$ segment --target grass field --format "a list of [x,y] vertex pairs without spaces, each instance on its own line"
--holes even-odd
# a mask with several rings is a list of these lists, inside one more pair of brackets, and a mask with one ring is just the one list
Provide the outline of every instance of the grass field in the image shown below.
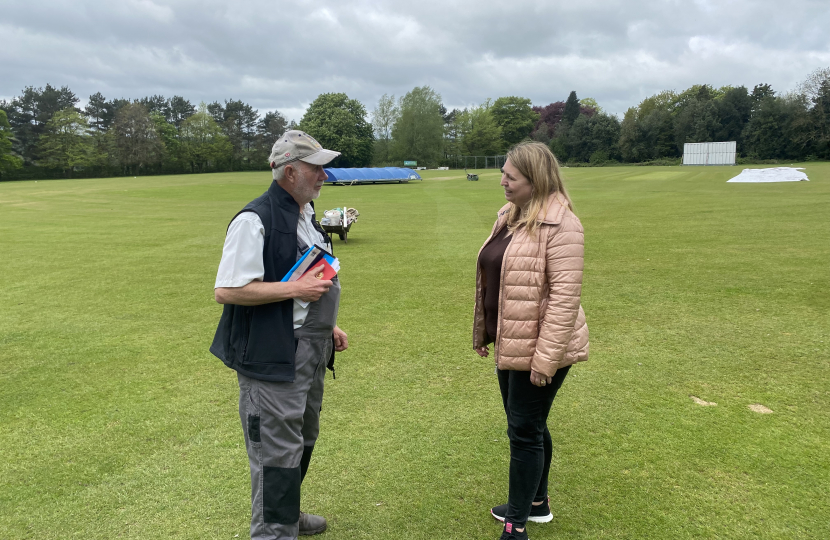
[[[554,522],[528,526],[531,539],[830,538],[830,164],[806,164],[810,182],[757,185],[724,183],[741,168],[592,168],[564,170],[586,234],[586,266],[583,301],[591,333],[591,360],[572,369],[555,403],[549,423],[555,440],[551,498]],[[181,176],[0,183],[0,539],[228,539],[248,537],[250,486],[237,405],[236,376],[207,352],[220,312],[212,291],[225,229],[232,215],[268,186],[268,172]],[[324,188],[317,209],[349,205],[362,213],[346,245],[335,240],[343,287],[339,325],[349,333],[351,348],[337,358],[337,380],[328,377],[321,436],[303,492],[303,509],[329,517],[328,539],[494,539],[501,533],[487,509],[506,500],[508,452],[505,422],[491,360],[475,356],[470,345],[475,256],[504,200],[492,169],[476,184],[454,171],[427,172],[423,183]],[[754,403],[769,408],[771,415],[751,411]]]

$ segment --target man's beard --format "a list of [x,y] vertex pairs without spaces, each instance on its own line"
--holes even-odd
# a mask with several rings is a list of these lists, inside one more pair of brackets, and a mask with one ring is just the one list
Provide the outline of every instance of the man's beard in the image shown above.
[[306,177],[306,171],[301,169],[299,171],[299,176],[297,184],[298,188],[297,189],[299,195],[301,195],[303,200],[307,199],[312,200],[316,199],[320,196],[321,189],[317,189],[312,185],[310,186]]

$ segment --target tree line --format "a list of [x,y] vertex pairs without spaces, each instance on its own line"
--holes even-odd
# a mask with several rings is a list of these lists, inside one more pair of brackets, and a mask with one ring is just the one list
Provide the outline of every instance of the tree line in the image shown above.
[[20,96],[0,103],[0,179],[155,174],[266,169],[272,143],[288,128],[304,129],[325,146],[343,153],[332,165],[342,167],[400,165],[406,160],[426,166],[456,166],[460,156],[490,156],[504,154],[509,147],[527,138],[547,143],[562,162],[574,164],[677,162],[686,142],[736,141],[738,154],[744,160],[797,160],[830,159],[830,67],[813,72],[797,89],[780,95],[767,84],[756,85],[751,91],[744,87],[696,85],[681,92],[663,91],[627,110],[622,119],[605,112],[593,98],[579,99],[573,90],[565,100],[534,107],[528,98],[505,96],[463,109],[446,110],[439,94],[429,86],[417,87],[398,99],[384,93],[372,111],[343,93],[323,93],[313,101],[298,124],[289,121],[279,112],[260,113],[242,100],[194,104],[180,96],[150,96],[138,99],[106,99],[100,92],[91,96],[82,110],[77,96],[67,87],[25,88]]
[[80,172],[88,176],[155,174],[263,168],[273,142],[290,124],[276,111],[261,116],[248,104],[235,100],[195,105],[179,95],[169,98],[157,95],[134,100],[120,99],[107,100],[101,93],[92,94],[83,110],[77,106],[80,100],[67,86],[57,88],[47,84],[45,88],[26,87],[20,96],[0,103],[0,155],[6,157],[4,175],[27,177],[72,176]]

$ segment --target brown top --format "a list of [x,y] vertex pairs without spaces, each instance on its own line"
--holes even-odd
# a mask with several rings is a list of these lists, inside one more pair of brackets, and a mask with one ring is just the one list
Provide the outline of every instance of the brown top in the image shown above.
[[484,310],[485,326],[487,335],[486,340],[487,344],[493,343],[496,339],[498,323],[498,313],[500,293],[500,284],[502,265],[505,251],[512,237],[508,235],[508,227],[504,226],[479,253],[479,263],[485,278],[482,293],[482,301]]

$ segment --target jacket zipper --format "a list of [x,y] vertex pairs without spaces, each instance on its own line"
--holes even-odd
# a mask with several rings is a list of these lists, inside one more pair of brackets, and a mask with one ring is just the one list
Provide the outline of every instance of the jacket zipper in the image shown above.
[[[497,330],[494,343],[494,357],[496,368],[498,370],[498,353],[500,341],[501,325],[501,316],[504,298],[501,292],[505,269],[505,262],[509,250],[516,235],[514,231],[506,248],[505,249],[503,256],[499,282],[499,305],[497,323]],[[496,232],[496,236],[500,232],[501,228]],[[506,221],[503,227],[507,227]]]

